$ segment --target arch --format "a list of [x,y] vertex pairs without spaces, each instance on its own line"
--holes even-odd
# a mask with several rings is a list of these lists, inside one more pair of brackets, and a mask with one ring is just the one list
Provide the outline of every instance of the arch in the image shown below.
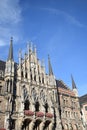
[[78,130],[78,128],[76,124],[75,125],[74,123],[73,130]]
[[40,106],[39,102],[36,102],[35,105],[35,111],[39,111],[39,106]]
[[24,110],[29,110],[29,106],[30,104],[28,98],[26,101],[25,99],[24,106]]
[[45,103],[45,111],[47,114],[48,111],[48,107],[49,109],[48,103]]
[[64,126],[64,130],[69,130],[68,124],[65,124]]
[[69,124],[69,130],[73,130],[72,124]]

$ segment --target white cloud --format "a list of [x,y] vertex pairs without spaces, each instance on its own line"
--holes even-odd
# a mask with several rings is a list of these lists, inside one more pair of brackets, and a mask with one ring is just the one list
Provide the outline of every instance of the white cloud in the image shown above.
[[12,0],[14,1],[10,0],[4,0],[0,1],[0,24],[5,23],[9,23],[10,21],[10,24],[17,23],[21,20],[21,14],[20,16],[21,12],[21,9],[19,5],[19,0]]
[[18,35],[17,37],[18,33],[18,29],[19,30],[18,26],[20,23],[22,19],[21,14],[22,11],[19,3],[21,1],[19,0],[1,0],[0,3],[0,46],[3,46],[10,43],[7,42],[10,37],[12,36],[16,38],[16,42],[18,39]]
[[61,10],[52,8],[42,8],[43,10],[48,11],[56,15],[60,15],[64,17],[67,21],[80,27],[87,27],[87,26],[83,24],[73,16]]

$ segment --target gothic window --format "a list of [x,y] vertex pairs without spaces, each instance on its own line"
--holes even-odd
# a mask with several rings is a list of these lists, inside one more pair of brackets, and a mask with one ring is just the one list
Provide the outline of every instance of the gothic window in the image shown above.
[[12,120],[12,129],[15,129],[15,120]]
[[32,79],[32,73],[30,77],[31,77],[31,81]]
[[36,81],[36,74],[34,77],[34,81]]
[[16,103],[17,102],[13,101],[13,111],[16,111]]
[[40,97],[44,102],[45,100],[45,95],[42,89],[40,93]]
[[36,91],[33,87],[32,94],[32,96],[35,101],[36,99]]
[[25,78],[27,79],[27,71],[25,74]]
[[21,77],[23,78],[23,70],[21,73]]
[[66,125],[65,123],[64,130],[69,130],[68,127],[67,123]]
[[24,99],[25,101],[28,97],[27,90],[25,87],[26,86],[23,86],[23,91]]
[[46,102],[45,107],[45,111],[47,114],[48,110],[48,104]]
[[35,111],[39,111],[39,102],[36,102],[35,105]]
[[87,111],[87,106],[85,106],[85,110]]
[[24,107],[25,110],[29,110],[29,100],[25,100]]
[[41,79],[39,75],[39,81],[41,84]]
[[7,81],[7,91],[8,93],[9,83],[9,78]]
[[12,79],[10,82],[10,93],[12,90]]
[[78,130],[78,129],[77,125],[74,125],[74,130]]
[[2,86],[0,86],[0,95],[2,92]]
[[73,128],[71,124],[70,125],[70,130],[73,130]]

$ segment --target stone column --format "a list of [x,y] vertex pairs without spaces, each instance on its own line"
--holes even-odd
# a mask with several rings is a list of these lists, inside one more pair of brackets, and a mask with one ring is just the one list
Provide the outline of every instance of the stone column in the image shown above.
[[34,122],[32,121],[29,125],[29,130],[33,130],[34,126]]
[[43,130],[45,125],[44,122],[41,122],[40,125],[40,130]]
[[49,126],[49,130],[53,130],[53,123],[50,123]]

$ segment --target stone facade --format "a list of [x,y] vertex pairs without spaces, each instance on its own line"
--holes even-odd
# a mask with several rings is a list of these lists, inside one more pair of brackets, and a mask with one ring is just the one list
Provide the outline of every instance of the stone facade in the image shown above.
[[87,94],[85,95],[84,95],[79,98],[81,107],[82,120],[83,122],[84,130],[87,130]]
[[46,74],[45,69],[44,63],[39,61],[37,57],[36,49],[34,46],[33,50],[31,45],[30,44],[27,48],[27,54],[24,55],[24,60],[22,57],[21,50],[19,53],[19,62],[18,64],[14,62],[13,55],[13,46],[12,44],[13,40],[11,39],[8,58],[6,62],[0,61],[0,65],[3,67],[0,67],[0,72],[2,72],[0,76],[0,130],[4,129],[9,130],[83,130],[81,119],[79,102],[77,92],[77,90],[74,85],[74,87],[73,91],[66,87],[66,85],[62,82],[58,80],[56,80],[52,70],[52,68],[49,56],[48,58],[49,74]]

